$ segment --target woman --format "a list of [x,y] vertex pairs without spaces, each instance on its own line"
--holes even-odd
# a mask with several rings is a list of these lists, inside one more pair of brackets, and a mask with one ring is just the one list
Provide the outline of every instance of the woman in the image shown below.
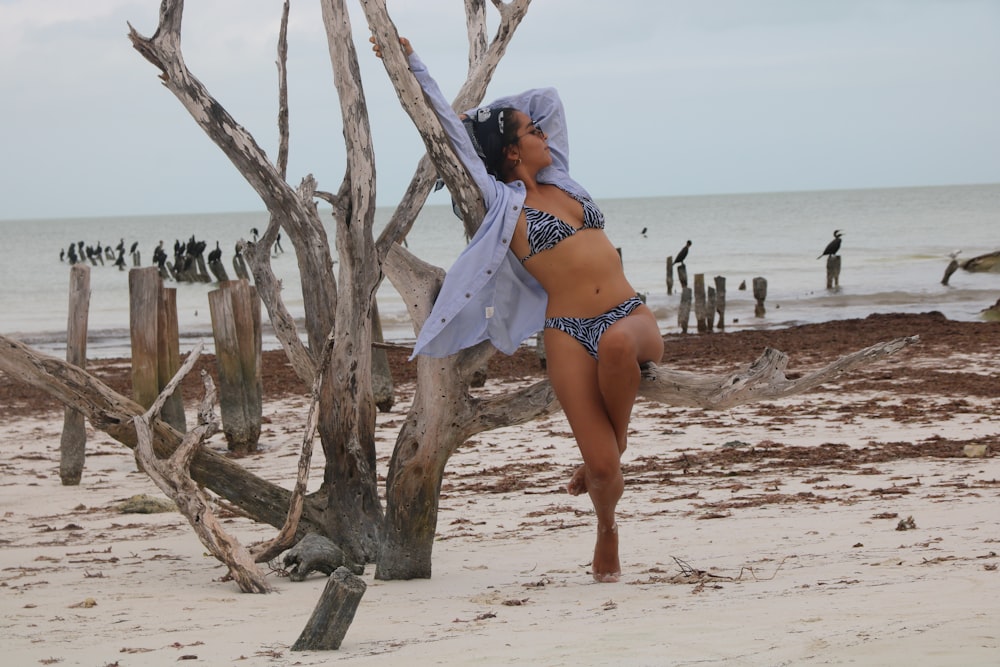
[[619,458],[626,448],[627,430],[640,379],[640,363],[661,360],[664,343],[654,316],[626,279],[618,253],[604,233],[604,219],[590,195],[568,175],[568,142],[562,105],[554,89],[533,90],[457,116],[405,38],[400,42],[416,77],[456,151],[484,195],[487,212],[482,225],[448,273],[431,313],[419,334],[414,352],[444,357],[486,339],[509,355],[527,338],[543,327],[548,375],[585,461],[567,485],[571,494],[589,493],[597,516],[597,536],[591,572],[597,582],[616,582],[621,577],[615,509],[624,487]]

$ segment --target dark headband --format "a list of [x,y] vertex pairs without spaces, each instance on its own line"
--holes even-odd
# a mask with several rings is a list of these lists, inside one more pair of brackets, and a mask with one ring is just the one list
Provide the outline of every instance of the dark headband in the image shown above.
[[505,145],[504,136],[504,113],[508,110],[504,108],[494,108],[484,107],[476,110],[463,122],[478,156],[482,159],[488,170],[496,172],[502,159],[502,151]]

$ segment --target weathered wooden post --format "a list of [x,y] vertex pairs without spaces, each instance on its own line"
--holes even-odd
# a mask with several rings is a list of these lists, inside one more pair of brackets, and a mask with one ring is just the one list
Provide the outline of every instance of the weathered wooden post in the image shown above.
[[[133,399],[145,408],[151,406],[160,392],[170,380],[179,368],[179,343],[175,289],[165,290],[157,266],[129,270],[131,351]],[[164,420],[180,432],[186,431],[181,391],[177,390],[168,400],[161,413]]]
[[192,281],[205,282],[212,282],[212,278],[208,270],[203,253],[199,253],[195,257],[194,265],[195,269]]
[[764,303],[767,295],[767,282],[765,278],[761,277],[755,277],[753,280],[753,294],[756,301],[755,310],[755,317],[764,317],[766,312]]
[[707,286],[706,290],[707,294],[706,303],[706,330],[710,332],[714,330],[714,320],[716,309],[716,294],[714,286]]
[[942,285],[947,286],[949,282],[951,276],[959,267],[959,263],[957,258],[952,258],[945,271],[941,283]]
[[240,245],[237,243],[234,256],[232,261],[233,263],[234,270],[238,279],[250,281],[250,277],[245,260],[243,257]]
[[538,358],[541,369],[546,369],[547,361],[546,352],[544,342],[544,332],[541,331],[535,334],[535,349],[536,357]]
[[241,280],[222,283],[219,288],[209,293],[209,305],[212,322],[219,382],[219,400],[222,429],[227,441],[229,450],[239,454],[246,454],[256,450],[260,435],[262,416],[261,334],[260,315],[260,302],[254,287]]
[[[160,392],[167,385],[180,368],[181,364],[180,357],[179,330],[175,288],[161,287],[160,307],[158,311],[157,334],[158,361],[157,366],[157,382]],[[182,433],[186,433],[186,420],[182,397],[179,388],[164,404],[160,414],[162,419]]]
[[718,315],[718,330],[724,330],[725,326],[726,285],[726,278],[721,276],[714,277],[716,297],[715,310]]
[[[394,387],[387,353],[384,347],[376,345],[372,355],[372,371],[373,393],[376,406],[380,412],[389,412],[394,404]],[[375,344],[384,343],[384,339],[377,302],[373,300],[372,311],[372,339]]]
[[704,275],[699,273],[694,275],[694,305],[697,328],[699,333],[707,331],[707,314]]
[[220,259],[210,260],[208,264],[210,270],[217,282],[225,282],[229,280],[229,278],[224,265]]
[[841,266],[841,257],[838,255],[830,255],[827,257],[826,268],[826,283],[827,289],[831,289],[839,287],[839,278]]
[[313,650],[338,650],[353,620],[362,597],[366,590],[366,584],[362,578],[352,573],[348,568],[341,566],[336,569],[328,580],[320,599],[307,624],[292,647],[292,651]]
[[686,266],[682,263],[676,265],[678,281],[682,288],[686,288],[688,285],[688,279]]
[[[86,366],[90,287],[90,268],[86,264],[78,263],[71,267],[70,274],[69,304],[67,328],[66,353],[67,362],[82,369]],[[81,481],[85,458],[86,432],[84,414],[67,406],[64,410],[64,423],[60,443],[60,476],[63,485],[78,485]]]
[[158,378],[158,354],[157,327],[162,288],[162,282],[158,273],[145,269],[134,269],[129,272],[131,358],[133,399],[145,408],[150,407],[159,393]]
[[678,313],[678,324],[683,333],[687,334],[692,301],[692,289],[684,286],[681,291],[681,298]]
[[673,277],[673,256],[668,256],[666,259],[666,281],[667,295],[671,295],[673,291],[674,278]]

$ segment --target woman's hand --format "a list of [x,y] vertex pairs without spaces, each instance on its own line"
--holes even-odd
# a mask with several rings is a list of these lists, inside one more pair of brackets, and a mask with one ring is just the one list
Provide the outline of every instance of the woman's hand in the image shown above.
[[[413,49],[408,39],[400,36],[399,42],[403,49],[404,53],[407,57],[413,54]],[[369,41],[373,45],[372,49],[378,58],[382,58],[382,50],[379,44],[377,44],[374,36],[370,36]]]

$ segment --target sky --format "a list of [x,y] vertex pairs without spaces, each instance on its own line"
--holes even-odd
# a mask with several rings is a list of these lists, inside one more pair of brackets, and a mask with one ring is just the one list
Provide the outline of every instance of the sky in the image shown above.
[[[539,86],[557,86],[565,104],[570,127],[572,175],[598,199],[605,198],[920,186],[1000,182],[1000,0],[543,0],[534,0],[490,86],[487,99]],[[159,0],[0,0],[0,220],[263,210],[258,196],[158,79],[158,71],[133,49],[127,37],[128,23],[147,36],[156,30]],[[184,59],[191,71],[273,158],[277,156],[277,95],[276,42],[282,3],[278,0],[198,0],[186,3],[182,34]],[[342,128],[318,2],[292,1],[289,34],[290,184],[314,174],[321,189],[335,191],[342,180],[345,162]],[[400,198],[424,149],[379,63],[368,49],[368,28],[358,4],[348,1],[373,130],[379,206],[391,206]],[[388,0],[389,12],[401,35],[408,36],[447,96],[453,96],[464,81],[467,49],[462,0]],[[447,194],[433,194],[430,203],[447,203]],[[486,2],[493,29],[497,24],[492,2]]]

